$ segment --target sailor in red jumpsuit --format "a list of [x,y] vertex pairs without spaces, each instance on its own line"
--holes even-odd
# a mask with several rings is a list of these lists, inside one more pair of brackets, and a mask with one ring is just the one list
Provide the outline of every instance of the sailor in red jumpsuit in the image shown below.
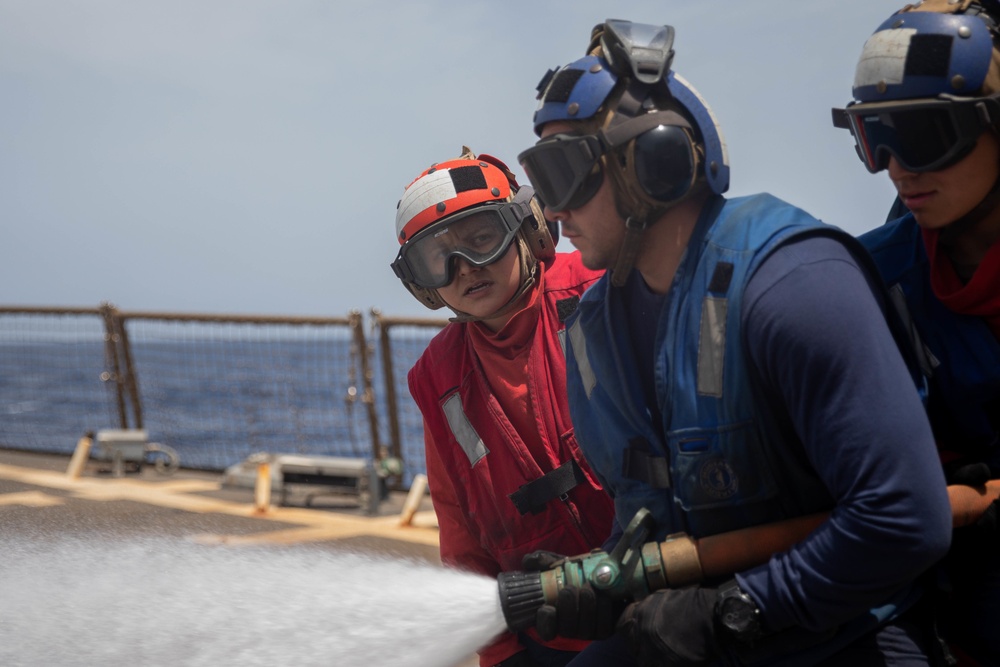
[[[576,555],[600,547],[611,531],[614,504],[598,483],[576,444],[565,395],[564,320],[574,311],[583,292],[601,275],[582,266],[578,253],[554,253],[555,240],[529,187],[519,187],[513,174],[499,159],[466,150],[462,157],[433,165],[407,187],[397,209],[396,232],[402,248],[391,267],[409,290],[429,308],[449,307],[456,315],[433,340],[408,375],[409,389],[423,415],[428,483],[439,525],[441,560],[447,566],[492,576],[521,568],[523,556],[537,550]],[[522,667],[564,664],[587,643],[562,637],[544,644],[531,630],[528,634],[506,632],[480,651],[480,666]]]

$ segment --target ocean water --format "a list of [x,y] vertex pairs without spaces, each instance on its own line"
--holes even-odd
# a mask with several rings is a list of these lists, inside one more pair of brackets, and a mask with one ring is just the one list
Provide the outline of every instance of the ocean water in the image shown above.
[[0,665],[7,667],[36,667],[41,665],[131,667],[239,665],[243,666],[450,667],[463,662],[504,628],[496,580],[415,562],[313,548],[255,548],[203,545],[173,538],[107,542],[98,539],[18,538],[0,541]]
[[[275,338],[249,341],[219,339],[133,340],[132,351],[141,398],[142,423],[151,440],[176,449],[184,467],[221,471],[257,452],[373,458],[374,440],[357,355],[352,355],[350,340],[304,340]],[[79,438],[88,431],[121,427],[118,402],[107,374],[104,344],[93,339],[32,342],[5,342],[0,337],[0,446],[70,454]],[[405,483],[424,470],[422,422],[406,388],[405,374],[425,347],[430,335],[393,346],[392,355]],[[369,359],[379,448],[390,447],[389,408],[380,358]],[[133,405],[126,400],[125,407],[130,427],[136,423]]]

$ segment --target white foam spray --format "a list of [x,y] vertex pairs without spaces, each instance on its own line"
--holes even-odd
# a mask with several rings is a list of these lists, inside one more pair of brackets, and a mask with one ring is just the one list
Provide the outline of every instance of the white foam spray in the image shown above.
[[416,562],[310,548],[258,548],[214,546],[164,539],[105,542],[73,539],[23,540],[0,540],[0,665],[11,667],[46,665],[160,666],[281,665],[449,667],[463,663],[504,628],[495,580]]

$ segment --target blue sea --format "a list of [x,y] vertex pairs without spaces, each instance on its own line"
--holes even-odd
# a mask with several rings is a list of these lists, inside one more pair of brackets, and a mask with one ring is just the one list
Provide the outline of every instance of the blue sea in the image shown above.
[[[376,353],[369,361],[374,409],[377,416],[373,430],[358,356],[347,339],[291,339],[259,340],[137,340],[131,347],[141,400],[141,420],[151,442],[166,444],[178,453],[183,467],[220,471],[259,452],[360,457],[370,460],[392,451],[383,369]],[[78,339],[55,342],[0,342],[0,447],[69,454],[84,433],[123,427],[112,364],[106,359],[103,341]],[[392,345],[394,380],[400,428],[399,448],[404,464],[404,485],[424,469],[422,420],[406,389],[405,374],[426,346],[428,335],[398,341]],[[134,403],[126,397],[123,405],[127,426],[134,428],[138,422]]]

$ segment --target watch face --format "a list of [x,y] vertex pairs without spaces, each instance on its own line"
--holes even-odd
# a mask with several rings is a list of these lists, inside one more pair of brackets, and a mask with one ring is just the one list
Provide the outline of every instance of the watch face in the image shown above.
[[756,628],[757,622],[757,610],[753,603],[738,597],[731,597],[723,601],[721,612],[721,620],[724,626],[739,635],[749,632]]

